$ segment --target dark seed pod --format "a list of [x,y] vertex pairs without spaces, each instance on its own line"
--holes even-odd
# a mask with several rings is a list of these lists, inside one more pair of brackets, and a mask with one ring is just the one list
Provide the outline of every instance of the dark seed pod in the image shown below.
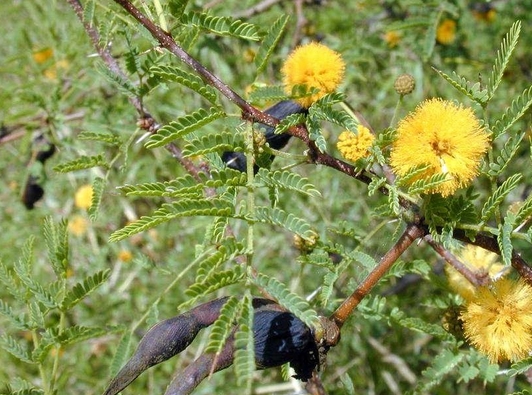
[[210,325],[217,319],[221,308],[228,298],[221,298],[201,305],[183,314],[158,323],[149,330],[142,339],[135,353],[131,358],[111,382],[104,394],[105,395],[115,395],[125,388],[143,372],[149,368],[170,358],[176,355],[185,349],[194,339],[200,330]]
[[[281,120],[292,114],[305,113],[307,110],[295,102],[287,100],[276,103],[276,104],[264,111],[264,112],[276,118]],[[284,148],[292,136],[286,133],[278,134],[274,133],[275,128],[262,124],[258,124],[264,129],[264,133],[266,140],[270,147],[277,150]],[[240,152],[231,152],[229,151],[222,154],[222,159],[230,168],[244,172],[246,171],[246,158],[244,154]],[[255,166],[255,172],[258,172],[258,166]],[[269,159],[273,161],[273,157]]]
[[36,155],[36,160],[44,164],[46,160],[50,158],[55,152],[56,148],[54,144],[48,143],[46,147],[38,151]]
[[22,202],[28,210],[32,210],[36,202],[42,198],[44,194],[44,190],[38,182],[38,178],[34,176],[30,175],[28,178],[22,194],[22,199],[21,197]]
[[281,365],[285,363],[289,362],[296,372],[296,378],[306,381],[312,376],[312,372],[318,367],[318,350],[312,333],[309,327],[304,324],[301,320],[291,313],[284,311],[274,311],[266,309],[255,312],[254,323],[255,355],[257,368],[262,369]]

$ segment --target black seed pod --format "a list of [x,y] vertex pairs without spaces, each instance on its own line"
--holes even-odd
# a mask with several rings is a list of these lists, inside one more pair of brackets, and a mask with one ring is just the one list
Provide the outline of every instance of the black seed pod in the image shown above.
[[[286,100],[277,103],[264,112],[276,118],[281,120],[292,114],[303,113],[308,111],[295,102]],[[260,124],[261,127],[265,129],[264,134],[267,142],[271,148],[278,150],[284,148],[292,136],[286,133],[278,134],[274,133],[275,128],[266,125]],[[224,152],[222,155],[222,159],[227,165],[230,168],[244,172],[246,171],[246,156],[241,152]],[[259,170],[255,165],[255,172]]]
[[34,176],[30,175],[27,179],[21,199],[23,203],[28,210],[32,210],[36,202],[40,200],[44,195],[44,190],[38,182],[38,178]]
[[285,363],[289,362],[296,372],[296,378],[306,381],[311,377],[313,370],[318,366],[318,350],[313,336],[310,329],[299,319],[291,313],[282,311],[261,310],[255,313],[254,322],[255,352],[256,364],[258,368],[262,369],[281,365]]

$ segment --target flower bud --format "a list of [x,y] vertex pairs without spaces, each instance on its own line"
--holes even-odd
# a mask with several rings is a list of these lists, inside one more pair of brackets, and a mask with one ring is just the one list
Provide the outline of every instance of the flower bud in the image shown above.
[[412,93],[415,88],[415,82],[414,77],[409,74],[403,74],[399,76],[398,76],[394,83],[394,88],[399,95],[403,96]]

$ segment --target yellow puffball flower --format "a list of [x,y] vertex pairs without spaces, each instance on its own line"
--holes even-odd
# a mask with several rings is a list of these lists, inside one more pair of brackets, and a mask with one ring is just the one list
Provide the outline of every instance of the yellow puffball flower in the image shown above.
[[456,37],[456,21],[449,19],[444,19],[440,24],[437,29],[436,34],[436,39],[440,44],[447,45],[453,43]]
[[130,250],[122,249],[118,254],[118,260],[122,262],[127,263],[131,261],[133,257],[133,255]]
[[358,127],[358,133],[354,133],[348,130],[342,132],[339,136],[337,144],[337,147],[343,157],[348,160],[354,162],[369,155],[369,149],[372,145],[375,139],[374,135],[370,131],[367,127],[360,125]]
[[51,48],[46,48],[38,51],[34,51],[32,55],[33,59],[36,63],[41,64],[45,62],[50,58],[53,56],[53,49]]
[[79,208],[86,209],[87,209],[91,206],[92,202],[93,190],[92,186],[87,184],[82,186],[76,191],[75,196],[75,206]]
[[88,222],[86,218],[80,215],[76,215],[72,217],[72,218],[68,223],[68,229],[70,233],[76,236],[81,236],[86,233],[86,231],[88,227]]
[[404,176],[416,168],[426,167],[426,169],[408,180],[409,184],[421,179],[427,180],[434,175],[441,174],[446,175],[446,180],[430,189],[427,193],[440,193],[443,197],[451,195],[458,189],[469,185],[478,174],[481,159],[489,147],[489,135],[481,125],[472,110],[441,99],[430,99],[421,103],[415,110],[398,123],[396,139],[393,144],[390,159],[390,163],[393,170],[398,176]]
[[389,31],[384,34],[384,40],[388,45],[389,48],[393,48],[397,46],[401,40],[401,34],[397,31]]
[[317,93],[300,98],[295,100],[302,106],[308,108],[316,101],[327,94],[335,91],[343,80],[345,68],[345,63],[339,53],[322,44],[315,42],[310,43],[296,48],[289,56],[282,67],[283,81],[286,93],[291,94],[294,87],[301,85],[306,87],[307,90],[318,89]]
[[[476,272],[480,275],[484,275],[488,276],[492,279],[503,271],[505,266],[499,262],[499,256],[494,253],[477,246],[471,245],[466,245],[457,255],[460,261],[470,269]],[[466,279],[463,275],[450,265],[446,265],[445,270],[451,289],[468,301],[473,299],[477,288]]]
[[487,356],[493,362],[508,360],[517,361],[529,356],[532,346],[532,288],[522,279],[516,281],[508,279],[502,279],[493,283],[491,287],[483,287],[477,291],[473,300],[466,306],[466,310],[461,315],[463,322],[465,336],[472,345]]

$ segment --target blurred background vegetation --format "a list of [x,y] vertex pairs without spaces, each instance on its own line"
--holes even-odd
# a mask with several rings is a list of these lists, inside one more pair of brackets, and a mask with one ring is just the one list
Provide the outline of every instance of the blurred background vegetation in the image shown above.
[[[0,2],[2,47],[0,103],[0,218],[2,225],[0,259],[8,269],[18,260],[29,236],[35,236],[33,278],[44,286],[54,279],[43,236],[43,218],[68,219],[70,254],[67,281],[72,285],[101,270],[110,269],[110,276],[105,283],[67,314],[66,319],[72,325],[103,326],[132,325],[149,310],[148,320],[138,327],[138,337],[155,321],[178,314],[176,307],[186,299],[183,290],[195,280],[191,271],[153,308],[152,303],[195,256],[195,245],[202,241],[209,219],[178,219],[117,243],[108,243],[110,233],[155,208],[157,201],[125,197],[115,188],[124,184],[173,179],[186,173],[165,149],[148,150],[135,141],[143,134],[137,127],[137,114],[124,95],[103,76],[96,53],[78,19],[65,1],[34,2],[9,0]],[[204,36],[191,53],[236,91],[245,95],[253,84],[278,84],[280,64],[296,43],[319,39],[342,54],[348,66],[343,87],[348,102],[378,131],[389,127],[398,99],[392,85],[399,74],[410,73],[416,79],[416,90],[404,99],[401,117],[427,97],[465,100],[431,68],[450,72],[454,70],[476,82],[479,75],[487,80],[499,42],[515,20],[523,20],[521,38],[497,99],[489,110],[502,113],[511,98],[522,92],[531,81],[530,58],[532,34],[529,23],[532,5],[521,1],[455,1],[443,2],[398,0],[341,1],[304,1],[302,10],[306,23],[299,32],[294,1],[282,1],[263,12],[250,17],[249,21],[268,28],[282,13],[293,14],[290,25],[271,63],[258,81],[254,81],[253,43],[226,38]],[[322,378],[329,393],[401,394],[418,388],[418,392],[435,394],[508,393],[529,387],[525,378],[502,375],[489,384],[480,378],[468,382],[466,373],[450,370],[446,379],[431,388],[423,373],[437,355],[451,346],[446,340],[407,329],[388,317],[396,310],[438,325],[452,300],[435,253],[414,248],[402,258],[407,269],[413,260],[425,260],[426,268],[410,287],[399,270],[385,279],[343,328],[341,343],[331,351]],[[328,168],[303,164],[296,171],[310,179],[324,197],[317,201],[282,193],[278,203],[310,221],[322,237],[328,237],[353,248],[363,243],[365,252],[377,259],[391,246],[398,226],[372,214],[385,200],[379,196],[367,196],[367,187]],[[108,383],[120,334],[113,332],[63,347],[57,360],[57,393],[100,394]],[[290,285],[299,295],[308,295],[319,286],[323,275],[315,266],[301,265],[291,235],[271,227],[258,227],[255,262],[260,262],[261,270]],[[176,85],[159,87],[144,99],[147,110],[162,124],[200,107],[198,96]],[[184,354],[149,371],[123,393],[161,394],[173,374],[198,356],[209,335],[203,332]],[[178,62],[167,55],[150,51],[154,43],[144,31],[133,35],[118,22],[102,33],[121,65],[127,61],[125,54],[135,46],[142,58],[162,55],[170,64]],[[0,393],[11,393],[40,383],[38,366],[25,363],[5,351],[0,354]],[[30,173],[34,175],[37,135],[56,145],[56,153],[44,163],[43,197],[30,211],[21,200]],[[113,164],[109,170],[98,168],[64,174],[54,171],[54,166],[80,156],[101,154]],[[260,1],[255,0],[197,1],[190,1],[190,8],[210,7],[215,15],[238,16]],[[91,216],[81,199],[76,202],[76,193],[96,177],[105,177],[107,181],[99,211]],[[367,271],[353,264],[339,278],[327,314],[354,288]],[[233,373],[230,368],[200,385],[197,394],[234,393],[231,387]],[[119,146],[78,139],[81,132],[104,132],[116,136]],[[257,373],[256,391],[268,384],[283,383],[279,368]],[[32,336],[0,319],[0,332],[30,344]],[[111,1],[96,1],[97,12],[110,20],[123,18]],[[25,304],[13,298],[6,288],[0,288],[0,297],[17,312],[24,312]],[[325,132],[332,153],[340,130],[328,125]],[[299,141],[293,141],[287,150],[298,154],[305,148]],[[525,198],[530,190],[525,184],[514,200]],[[237,108],[225,102],[226,112],[236,114]],[[343,234],[344,223],[356,233]],[[287,165],[280,158],[273,167]],[[530,262],[532,253],[523,251]],[[50,361],[57,357],[51,349]],[[208,128],[222,127],[214,122]],[[235,233],[242,231],[235,222]]]

